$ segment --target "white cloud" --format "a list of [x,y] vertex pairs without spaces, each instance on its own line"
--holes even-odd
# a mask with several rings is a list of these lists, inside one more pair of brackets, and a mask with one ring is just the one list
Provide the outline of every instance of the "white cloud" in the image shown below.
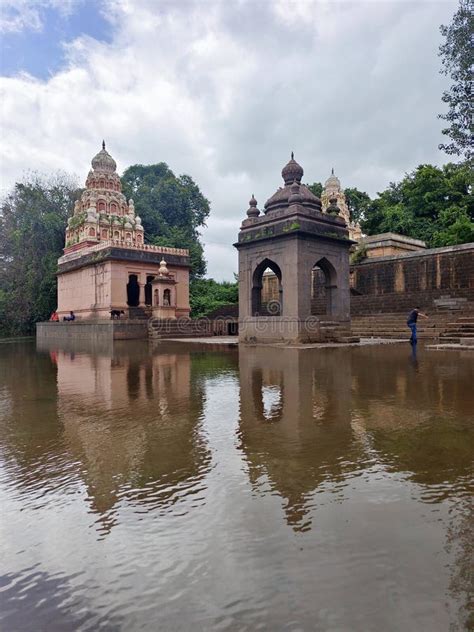
[[2,79],[2,122],[1,185],[8,188],[27,169],[46,171],[60,168],[86,176],[90,159],[104,137],[121,170],[132,164],[166,161],[176,173],[190,173],[212,203],[212,214],[204,234],[211,276],[231,279],[237,263],[232,245],[253,192],[261,206],[281,183],[279,172],[293,149],[304,168],[306,181],[324,180],[333,165],[345,186],[356,186],[373,194],[421,162],[441,163],[446,159],[438,151],[441,125],[437,118],[445,79],[438,74],[439,24],[449,22],[456,3],[404,3],[252,2],[245,0],[226,2],[171,2],[110,0],[105,11],[114,27],[110,44],[83,37],[67,44],[67,67],[44,82],[25,75]]
[[0,33],[14,33],[24,31],[41,31],[44,26],[44,13],[45,9],[53,9],[59,12],[63,15],[69,15],[82,0],[1,0],[0,5]]

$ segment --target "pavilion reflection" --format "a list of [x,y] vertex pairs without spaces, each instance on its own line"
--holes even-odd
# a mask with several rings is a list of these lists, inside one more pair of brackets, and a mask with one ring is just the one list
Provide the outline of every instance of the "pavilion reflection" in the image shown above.
[[148,509],[167,509],[190,491],[209,469],[210,454],[200,429],[204,398],[203,384],[192,377],[192,355],[182,347],[171,352],[141,343],[116,343],[98,348],[92,353],[88,345],[49,345],[43,342],[39,349],[48,353],[57,367],[57,418],[63,429],[63,440],[72,459],[79,464],[81,478],[86,485],[92,510],[98,513],[104,530],[108,530],[117,521],[116,508],[121,501],[136,506],[146,504]]
[[257,347],[241,349],[239,355],[240,383],[240,446],[249,464],[249,477],[257,490],[263,474],[284,500],[286,520],[296,530],[309,528],[311,496],[324,483],[343,484],[347,476],[364,466],[365,454],[363,445],[355,440],[351,422],[351,365],[338,349],[329,354],[313,353],[297,349]]

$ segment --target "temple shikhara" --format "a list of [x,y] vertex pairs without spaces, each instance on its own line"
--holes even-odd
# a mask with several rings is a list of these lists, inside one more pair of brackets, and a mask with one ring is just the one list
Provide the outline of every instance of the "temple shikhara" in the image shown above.
[[58,261],[58,314],[61,319],[73,311],[78,319],[109,319],[111,310],[123,311],[128,318],[145,318],[153,316],[171,319],[189,316],[189,253],[187,249],[170,248],[145,244],[144,231],[139,215],[135,211],[133,200],[127,200],[122,191],[120,178],[116,171],[116,162],[107,151],[103,142],[101,151],[92,159],[92,168],[89,172],[85,183],[86,187],[79,200],[75,203],[73,216],[69,219],[66,231],[64,254]]
[[349,236],[351,240],[357,241],[361,239],[362,235],[360,224],[351,220],[350,213],[347,203],[345,194],[339,179],[334,173],[334,169],[333,168],[331,174],[326,181],[321,196],[322,213],[327,213],[331,205],[331,204],[337,206],[339,216],[343,218],[347,226],[349,232]]

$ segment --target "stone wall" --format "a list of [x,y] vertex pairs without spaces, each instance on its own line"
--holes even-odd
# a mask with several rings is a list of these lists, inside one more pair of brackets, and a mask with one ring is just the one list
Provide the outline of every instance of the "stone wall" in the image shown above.
[[40,322],[36,324],[36,336],[38,340],[45,340],[49,339],[60,340],[115,340],[144,339],[148,337],[147,321],[107,320],[109,321],[85,321],[63,322]]
[[351,316],[375,313],[405,311],[415,306],[428,310],[441,307],[460,306],[470,301],[474,302],[474,242],[457,246],[424,250],[407,254],[369,259],[351,267]]

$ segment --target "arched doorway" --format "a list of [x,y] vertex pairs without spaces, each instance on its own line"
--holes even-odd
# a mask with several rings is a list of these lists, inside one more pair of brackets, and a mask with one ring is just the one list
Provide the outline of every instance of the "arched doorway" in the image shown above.
[[155,277],[154,275],[149,275],[146,277],[145,292],[145,305],[150,306],[152,306],[152,282]]
[[139,300],[140,288],[137,275],[133,274],[129,274],[129,281],[127,285],[127,303],[129,307],[137,307],[139,304]]
[[311,314],[317,316],[322,316],[333,317],[333,293],[337,286],[337,274],[333,265],[324,257],[316,262],[311,271]]
[[283,308],[283,298],[282,275],[279,266],[274,262],[267,258],[258,265],[253,274],[252,287],[252,316],[281,316]]

